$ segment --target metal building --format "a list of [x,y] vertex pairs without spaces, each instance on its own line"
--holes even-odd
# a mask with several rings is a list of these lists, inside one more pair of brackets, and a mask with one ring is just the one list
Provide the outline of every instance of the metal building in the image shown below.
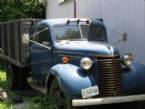
[[[109,41],[112,44],[116,41],[121,38],[121,34],[126,33],[128,34],[128,41],[126,42],[122,42],[115,46],[120,50],[120,51],[122,55],[128,52],[132,52],[135,58],[135,59],[140,61],[145,64],[145,0],[77,0],[77,17],[97,18],[103,18],[108,31]],[[61,18],[65,17],[66,18],[73,17],[73,0],[47,0],[47,18]]]

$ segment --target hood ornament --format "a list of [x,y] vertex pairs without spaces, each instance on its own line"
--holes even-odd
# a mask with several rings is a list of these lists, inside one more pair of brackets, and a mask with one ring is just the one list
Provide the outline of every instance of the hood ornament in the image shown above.
[[110,51],[111,55],[114,55],[114,50],[112,46],[111,45],[107,45],[108,50]]

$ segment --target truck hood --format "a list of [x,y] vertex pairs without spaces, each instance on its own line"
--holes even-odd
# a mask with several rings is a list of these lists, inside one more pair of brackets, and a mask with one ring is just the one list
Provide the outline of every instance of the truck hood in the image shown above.
[[92,42],[86,41],[70,41],[72,42],[68,42],[63,44],[57,44],[56,46],[57,50],[72,53],[73,51],[73,53],[77,52],[81,54],[84,53],[89,55],[89,54],[91,55],[92,53],[95,54],[107,55],[111,55],[118,54],[118,51],[112,47],[113,46],[106,44],[108,43],[98,42],[94,42],[90,41]]

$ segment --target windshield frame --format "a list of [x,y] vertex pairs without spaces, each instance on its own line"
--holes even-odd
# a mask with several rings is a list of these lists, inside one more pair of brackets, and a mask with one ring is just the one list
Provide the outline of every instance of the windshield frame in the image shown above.
[[[53,26],[52,31],[53,31],[54,38],[53,38],[55,42],[55,43],[60,43],[61,42],[61,40],[60,41],[57,41],[57,39],[56,40],[55,27],[78,26],[79,32],[80,33],[80,39],[73,40],[73,39],[72,40],[70,39],[70,40],[64,40],[64,41],[87,41],[87,39],[83,37],[83,34],[81,33],[82,32],[80,28],[81,28],[80,25],[87,25],[84,23],[77,24],[77,23],[72,23],[72,24],[66,25],[66,24],[59,24],[59,25],[55,25],[55,26]],[[62,41],[63,41],[63,40]]]
[[[105,37],[104,40],[90,40],[87,38],[83,37],[83,34],[81,32],[82,29],[79,29],[80,33],[80,35],[81,39],[79,40],[80,39],[76,40],[78,39],[74,40],[61,40],[66,42],[77,41],[85,41],[98,42],[107,42],[108,44],[107,33],[106,29],[104,25],[100,25],[99,23],[99,25],[95,23],[96,27],[100,27],[105,30],[103,30],[106,34],[107,35],[103,37]],[[68,25],[63,23],[61,24],[57,24],[52,27],[53,37],[54,35],[53,39],[55,43],[59,43],[62,41],[57,41],[55,31],[55,27],[60,27],[73,26],[78,26],[78,28],[81,28],[81,25],[89,25],[90,27],[91,23],[89,24],[83,23],[79,23],[79,24],[75,22],[73,23],[72,23]]]

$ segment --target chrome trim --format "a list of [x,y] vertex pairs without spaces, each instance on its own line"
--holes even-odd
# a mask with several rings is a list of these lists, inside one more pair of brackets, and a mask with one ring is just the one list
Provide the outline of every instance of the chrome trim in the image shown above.
[[49,50],[51,50],[51,47],[48,47],[35,41],[31,40],[29,41],[36,44]]
[[47,94],[47,89],[44,87],[40,87],[36,85],[30,84],[30,88],[31,87],[41,93],[45,95]]
[[121,88],[121,77],[120,66],[121,68],[120,63],[120,56],[118,55],[107,55],[105,56],[101,55],[100,58],[98,58],[97,62],[99,78],[100,96],[103,97],[111,97],[120,96],[122,91]]
[[49,62],[51,60],[43,60],[36,62],[32,62],[31,65],[38,64],[46,62]]
[[78,59],[82,59],[83,57],[74,56],[70,55],[62,55],[64,54],[60,55],[62,54],[58,55],[61,57],[66,56],[69,58],[73,58],[71,59],[75,58]]
[[75,106],[73,107],[78,106],[87,106],[100,105],[109,104],[124,103],[129,102],[144,101],[145,99],[145,94],[140,94],[142,95],[138,95],[124,96],[110,97],[103,98],[89,99],[76,99],[72,100],[72,106]]
[[44,29],[37,32],[31,36],[29,37],[33,37],[44,31],[48,30],[48,28],[44,28]]
[[120,55],[118,54],[114,54],[116,55],[96,55],[97,58],[113,58],[120,57]]

